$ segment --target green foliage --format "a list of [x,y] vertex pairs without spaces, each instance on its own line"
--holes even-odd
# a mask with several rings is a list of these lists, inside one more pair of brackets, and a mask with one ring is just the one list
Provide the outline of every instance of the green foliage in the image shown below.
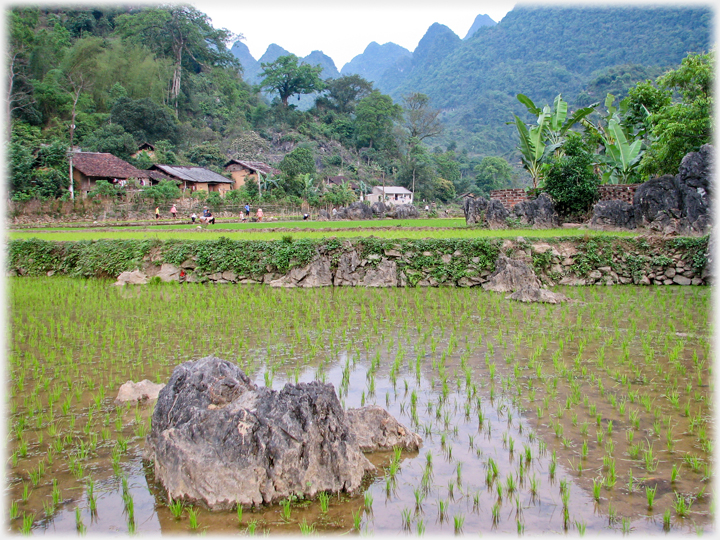
[[393,102],[391,98],[376,90],[360,100],[356,108],[356,117],[355,128],[358,147],[368,146],[370,148],[376,147],[380,150],[390,150],[395,146],[391,131],[395,121],[400,121],[402,114],[402,108]]
[[117,185],[114,185],[105,180],[97,180],[95,188],[88,193],[89,198],[113,198],[125,193],[125,189]]
[[261,64],[263,69],[261,87],[278,92],[282,104],[287,108],[289,97],[295,94],[299,95],[322,91],[326,87],[319,75],[322,70],[322,66],[313,66],[306,64],[300,64],[297,55],[280,56],[275,62]]
[[37,239],[12,241],[8,246],[8,266],[22,272],[25,275],[37,276],[45,274],[50,271],[75,277],[99,277],[114,278],[124,271],[131,271],[140,265],[144,256],[148,254],[154,242],[149,240],[108,240],[65,242],[49,242]]
[[358,101],[367,95],[373,90],[373,84],[356,74],[352,74],[328,81],[326,84],[326,93],[321,97],[316,100],[316,107],[321,108],[329,108],[343,114],[352,114],[355,110]]
[[175,143],[178,139],[178,125],[173,113],[167,107],[158,104],[148,98],[134,100],[127,98],[119,98],[115,103],[111,112],[111,121],[120,125],[133,136],[136,142],[148,142],[153,143],[158,140],[168,140]]
[[488,156],[482,159],[479,165],[476,166],[474,170],[476,174],[475,179],[475,183],[477,187],[477,194],[488,197],[493,190],[508,188],[514,175],[513,169],[505,159],[501,157]]
[[581,216],[589,210],[599,197],[598,190],[599,180],[593,170],[593,156],[584,146],[581,136],[573,133],[567,140],[564,146],[565,156],[552,157],[544,171],[544,178],[543,191],[547,192],[553,200],[559,213],[564,216]]
[[192,162],[202,167],[215,166],[220,167],[227,161],[227,157],[223,154],[217,144],[205,142],[190,149],[186,155]]
[[91,133],[83,139],[83,148],[87,151],[110,153],[122,159],[127,160],[137,149],[137,145],[131,135],[119,124],[114,123],[105,125]]
[[665,174],[676,174],[682,159],[687,153],[697,150],[704,144],[712,141],[712,114],[713,103],[712,92],[714,77],[714,52],[704,54],[690,54],[684,58],[680,67],[657,79],[658,88],[678,92],[682,99],[678,102],[667,103],[652,114],[648,120],[651,125],[652,142],[640,165],[641,170],[645,175],[654,176]]
[[316,174],[315,163],[313,152],[309,148],[297,147],[283,158],[278,167],[283,173],[286,179],[292,179],[300,175],[307,174],[313,175]]
[[180,189],[174,181],[170,180],[161,180],[158,184],[146,187],[142,192],[144,198],[152,200],[154,204],[166,203],[181,197],[182,193]]

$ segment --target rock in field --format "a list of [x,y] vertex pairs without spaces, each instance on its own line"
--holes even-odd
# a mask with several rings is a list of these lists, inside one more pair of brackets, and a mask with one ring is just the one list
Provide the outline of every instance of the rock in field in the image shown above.
[[522,260],[513,260],[501,253],[498,258],[496,265],[496,270],[488,276],[488,281],[482,285],[484,289],[497,292],[513,292],[526,287],[535,288],[540,288],[540,282],[535,274],[533,269]]
[[422,438],[402,425],[386,411],[378,406],[367,406],[360,408],[347,410],[346,415],[349,425],[354,433],[361,450],[365,452],[383,451],[392,450],[395,446],[412,451],[417,451],[422,443]]
[[232,509],[236,504],[253,505],[275,502],[299,492],[311,497],[322,491],[351,493],[359,490],[364,475],[376,469],[362,453],[332,385],[319,382],[288,384],[280,391],[257,386],[235,365],[215,357],[208,357],[184,363],[175,369],[166,387],[161,391],[153,414],[151,431],[147,438],[145,457],[154,462],[155,477],[173,499],[182,498],[202,503],[211,509]]
[[131,272],[124,272],[119,275],[116,282],[113,284],[120,286],[127,284],[147,284],[148,278],[146,274],[138,269]]
[[128,381],[121,386],[115,401],[116,403],[139,402],[143,402],[157,399],[160,391],[164,388],[165,384],[156,384],[146,379],[137,383],[132,381]]

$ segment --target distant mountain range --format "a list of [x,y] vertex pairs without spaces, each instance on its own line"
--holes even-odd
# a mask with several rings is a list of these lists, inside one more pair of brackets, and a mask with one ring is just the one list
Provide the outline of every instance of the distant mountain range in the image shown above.
[[[613,7],[517,6],[497,24],[486,15],[478,15],[463,40],[446,26],[436,23],[431,25],[413,52],[393,43],[370,43],[362,54],[356,56],[339,70],[342,75],[359,74],[396,100],[411,92],[422,92],[429,96],[433,105],[441,110],[446,131],[434,144],[456,141],[459,147],[481,155],[511,155],[516,144],[514,128],[505,124],[516,114],[527,115],[526,109],[515,98],[518,93],[526,94],[537,103],[550,103],[559,92],[574,106],[602,100],[606,91],[611,90],[622,97],[631,85],[678,65],[689,52],[705,52],[713,46],[711,9],[706,7],[625,6]],[[288,52],[273,43],[258,62],[254,61],[243,43],[236,43],[231,50],[243,65],[247,80],[257,82],[260,62],[272,61]],[[323,66],[322,77],[338,77],[338,71],[331,59],[318,50],[302,60]]]

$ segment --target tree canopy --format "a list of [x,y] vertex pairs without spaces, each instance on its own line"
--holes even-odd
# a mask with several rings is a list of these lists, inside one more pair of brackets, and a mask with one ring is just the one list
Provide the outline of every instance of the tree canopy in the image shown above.
[[323,67],[300,64],[297,55],[280,56],[274,63],[262,63],[262,77],[261,88],[277,91],[283,106],[287,107],[289,98],[293,95],[309,94],[323,90],[325,86],[319,75]]

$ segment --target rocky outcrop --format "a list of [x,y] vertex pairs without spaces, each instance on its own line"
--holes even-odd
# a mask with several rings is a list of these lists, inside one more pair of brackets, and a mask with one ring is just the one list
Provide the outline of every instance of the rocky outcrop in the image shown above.
[[373,212],[369,205],[367,205],[363,202],[358,201],[338,210],[336,216],[335,214],[334,219],[339,219],[358,220],[371,219],[373,216]]
[[560,220],[551,198],[545,193],[541,193],[536,199],[523,201],[515,205],[512,210],[512,214],[519,218],[522,224],[530,226],[534,229],[551,228],[555,228],[559,227]]
[[500,254],[496,264],[496,270],[488,276],[488,281],[482,285],[483,289],[498,292],[513,292],[525,288],[540,288],[540,282],[531,267],[522,260],[517,260],[511,259],[503,254]]
[[377,202],[376,202],[371,205],[371,209],[373,213],[373,215],[384,217],[385,213],[389,210],[389,207],[384,204],[383,202],[379,201]]
[[120,387],[114,403],[141,403],[157,399],[160,391],[164,388],[165,384],[156,384],[146,379],[136,383],[132,381],[128,381]]
[[389,258],[376,255],[363,261],[355,250],[342,253],[339,259],[333,283],[336,286],[394,287],[398,287],[398,280],[397,263]]
[[416,207],[410,204],[405,204],[401,205],[390,206],[386,211],[386,216],[396,219],[406,219],[417,218],[419,217],[419,213]]
[[492,229],[498,229],[507,227],[506,219],[510,214],[499,200],[493,199],[489,200],[481,197],[475,198],[466,198],[464,202],[464,209],[466,224],[476,224],[485,226]]
[[682,213],[680,207],[680,198],[674,177],[669,174],[650,180],[639,186],[634,195],[633,204],[636,226],[645,227],[667,233],[672,232],[677,232],[677,223]]
[[609,228],[635,229],[635,215],[633,205],[621,200],[608,200],[598,202],[593,208],[593,215],[590,222],[590,228],[606,229]]
[[385,410],[378,406],[369,406],[356,409],[347,409],[346,416],[348,423],[355,436],[360,448],[364,452],[388,451],[396,447],[411,451],[417,451],[422,444],[422,438],[402,425]]
[[187,362],[175,368],[165,388],[161,391],[152,416],[152,428],[147,438],[145,458],[153,463],[155,479],[165,487],[169,498],[197,502],[215,510],[231,510],[236,504],[255,505],[275,502],[300,492],[311,498],[321,491],[354,493],[359,489],[365,474],[376,470],[362,453],[332,385],[318,382],[289,384],[279,391],[257,386],[235,365],[215,357],[207,357],[199,360]]
[[687,154],[682,161],[676,179],[680,202],[681,216],[680,226],[682,231],[688,231],[698,233],[706,233],[711,224],[712,175],[714,164],[714,151],[712,145],[706,144],[701,147],[699,151]]

